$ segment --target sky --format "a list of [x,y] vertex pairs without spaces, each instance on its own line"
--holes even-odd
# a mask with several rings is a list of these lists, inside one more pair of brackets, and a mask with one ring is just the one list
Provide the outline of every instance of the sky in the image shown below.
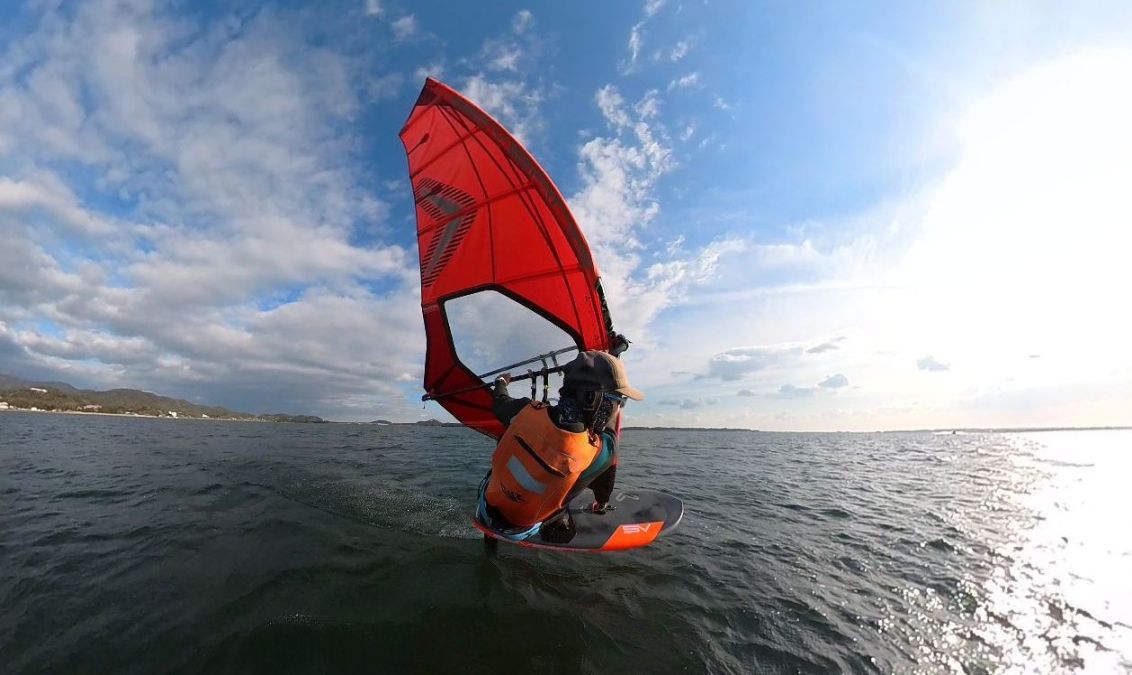
[[624,358],[631,380],[648,398],[629,405],[626,424],[814,431],[1132,424],[1132,80],[1132,4],[1125,2],[786,3],[650,0],[642,3],[188,2],[34,0],[0,6],[0,373],[94,388],[132,387],[244,411],[304,413],[339,421],[451,419],[436,403],[421,404],[424,353],[413,201],[398,133],[427,75],[441,79],[481,105],[523,141],[565,194],[602,272],[615,326],[634,343]]

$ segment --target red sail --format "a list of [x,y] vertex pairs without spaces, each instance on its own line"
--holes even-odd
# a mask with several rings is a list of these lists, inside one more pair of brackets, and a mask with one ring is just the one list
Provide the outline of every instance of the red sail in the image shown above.
[[449,87],[429,77],[400,135],[406,150],[416,205],[422,305],[427,342],[424,382],[425,391],[465,425],[498,439],[504,429],[491,413],[491,394],[488,386],[458,359],[445,309],[445,301],[488,289],[502,293],[555,324],[573,338],[578,349],[609,349],[611,328],[599,282],[599,275],[585,239],[556,186],[524,147],[487,113]]

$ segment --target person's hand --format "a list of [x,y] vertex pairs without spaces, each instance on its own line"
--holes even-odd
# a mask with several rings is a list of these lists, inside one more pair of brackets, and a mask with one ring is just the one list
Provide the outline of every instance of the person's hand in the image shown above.
[[613,334],[611,341],[611,347],[609,353],[616,357],[619,357],[621,353],[625,352],[628,348],[630,343],[622,334]]

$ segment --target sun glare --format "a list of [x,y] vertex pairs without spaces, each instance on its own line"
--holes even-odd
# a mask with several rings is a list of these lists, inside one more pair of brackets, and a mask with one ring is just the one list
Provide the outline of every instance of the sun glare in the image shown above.
[[948,350],[948,357],[992,379],[1007,376],[1003,364],[1043,358],[1041,378],[1064,378],[1088,369],[1129,365],[1126,347],[1132,334],[1129,313],[1119,304],[1132,284],[1132,267],[1127,263],[1132,238],[1132,91],[1127,86],[1127,74],[1132,71],[1131,51],[1087,52],[1032,71],[1008,83],[971,109],[959,125],[961,159],[930,200],[922,237],[911,252],[904,270],[910,288],[911,316],[921,317],[910,330]]

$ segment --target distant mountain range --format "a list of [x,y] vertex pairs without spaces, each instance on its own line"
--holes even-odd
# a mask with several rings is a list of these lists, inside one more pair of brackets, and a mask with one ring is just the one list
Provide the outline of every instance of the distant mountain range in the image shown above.
[[11,408],[57,411],[77,411],[156,416],[165,416],[291,422],[325,422],[321,418],[307,415],[265,414],[258,415],[226,409],[222,407],[198,405],[189,402],[135,389],[116,389],[105,391],[82,390],[62,382],[44,382],[28,380],[0,373],[0,402],[7,403]]

